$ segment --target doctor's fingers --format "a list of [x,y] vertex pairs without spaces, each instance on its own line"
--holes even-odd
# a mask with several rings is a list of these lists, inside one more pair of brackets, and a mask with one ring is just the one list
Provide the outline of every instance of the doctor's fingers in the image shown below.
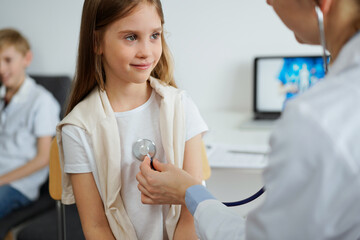
[[149,192],[148,192],[146,188],[139,184],[138,187],[141,193],[141,202],[144,204],[148,204],[152,205],[159,204],[168,204],[162,199],[155,196],[160,196],[156,194],[154,195]]
[[138,181],[140,185],[144,185],[148,183],[147,182],[143,175],[141,171],[139,172],[138,172],[136,176],[136,180]]
[[151,162],[150,158],[146,156],[143,161],[139,166],[140,170],[145,177],[146,178],[150,177],[148,176],[152,176],[157,175],[155,174],[163,171],[166,170],[166,165],[168,164],[163,164],[158,161],[158,159],[154,158],[153,157],[153,162],[152,162],[155,169],[152,168]]
[[153,161],[153,165],[156,171],[163,172],[167,171],[169,170],[169,166],[174,166],[171,164],[161,163],[161,162],[157,160],[159,159],[154,158]]
[[155,204],[152,199],[147,196],[146,194],[142,193],[141,194],[141,202],[144,204],[155,205]]
[[140,172],[145,176],[154,171],[151,169],[150,162],[151,161],[149,157],[145,156],[145,157],[142,163],[141,162],[139,169],[140,167]]
[[164,197],[164,193],[161,193],[161,191],[158,191],[157,188],[153,188],[150,186],[148,190],[146,186],[139,184],[138,183],[138,188],[141,193],[141,202],[145,204],[168,204],[173,202],[171,200],[170,203],[167,197]]
[[[139,172],[136,176],[136,180],[139,182],[138,187],[139,190],[143,193],[150,197],[153,197],[154,194],[158,194],[160,193],[160,189],[158,186],[157,179],[149,175],[148,175],[147,179],[142,173],[143,172]],[[152,171],[155,173],[155,171],[151,170]]]
[[185,204],[185,202],[180,200],[182,199],[178,197],[170,192],[163,191],[159,190],[151,191],[154,189],[148,189],[143,186],[144,185],[139,184],[138,187],[141,193],[141,202],[145,204],[152,204],[150,205],[159,204]]
[[154,201],[153,202],[150,196],[150,193],[147,191],[145,187],[144,187],[140,184],[138,184],[138,188],[141,193],[141,202],[144,204],[155,204]]

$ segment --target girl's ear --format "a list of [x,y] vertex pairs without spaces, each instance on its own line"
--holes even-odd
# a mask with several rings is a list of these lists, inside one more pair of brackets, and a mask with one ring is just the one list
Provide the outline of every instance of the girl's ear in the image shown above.
[[95,41],[94,46],[94,50],[95,54],[100,55],[102,55],[103,51],[102,53],[102,49],[101,44],[97,44]]

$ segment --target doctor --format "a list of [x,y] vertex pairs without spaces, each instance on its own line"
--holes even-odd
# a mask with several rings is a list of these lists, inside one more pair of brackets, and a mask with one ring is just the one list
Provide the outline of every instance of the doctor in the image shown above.
[[155,160],[153,165],[158,171],[151,170],[148,157],[141,165],[137,178],[139,182],[138,187],[142,194],[142,202],[146,204],[162,204],[169,203],[186,205],[194,216],[197,232],[200,239],[272,239],[276,240],[301,239],[347,239],[352,240],[360,238],[360,69],[360,0],[268,0],[285,25],[293,31],[299,43],[320,44],[320,36],[317,16],[315,10],[316,5],[320,6],[324,19],[326,46],[331,54],[331,66],[325,79],[303,95],[288,104],[279,123],[280,128],[274,130],[270,142],[272,151],[269,157],[269,166],[264,172],[264,180],[267,192],[265,201],[259,208],[249,214],[246,225],[242,217],[233,213],[208,193],[204,187],[185,172],[169,164],[162,164]]

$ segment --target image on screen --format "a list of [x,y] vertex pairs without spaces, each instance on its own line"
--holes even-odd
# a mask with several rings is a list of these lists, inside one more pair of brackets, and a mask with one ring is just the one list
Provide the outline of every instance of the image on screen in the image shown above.
[[256,106],[259,111],[266,112],[281,112],[289,101],[306,91],[324,78],[325,74],[323,64],[323,60],[321,56],[313,56],[311,57],[269,57],[257,59],[256,74]]

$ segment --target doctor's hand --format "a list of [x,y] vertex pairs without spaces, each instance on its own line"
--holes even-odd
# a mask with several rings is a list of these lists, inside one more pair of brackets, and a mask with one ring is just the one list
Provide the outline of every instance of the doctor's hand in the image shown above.
[[138,188],[141,192],[141,199],[142,203],[147,204],[181,204],[185,205],[185,193],[188,187],[193,185],[202,184],[194,178],[189,174],[183,170],[171,164],[164,164],[160,162],[154,158],[153,165],[156,171],[152,170],[150,166],[150,159],[146,156],[140,167],[140,171],[137,175],[136,178],[139,183]]

